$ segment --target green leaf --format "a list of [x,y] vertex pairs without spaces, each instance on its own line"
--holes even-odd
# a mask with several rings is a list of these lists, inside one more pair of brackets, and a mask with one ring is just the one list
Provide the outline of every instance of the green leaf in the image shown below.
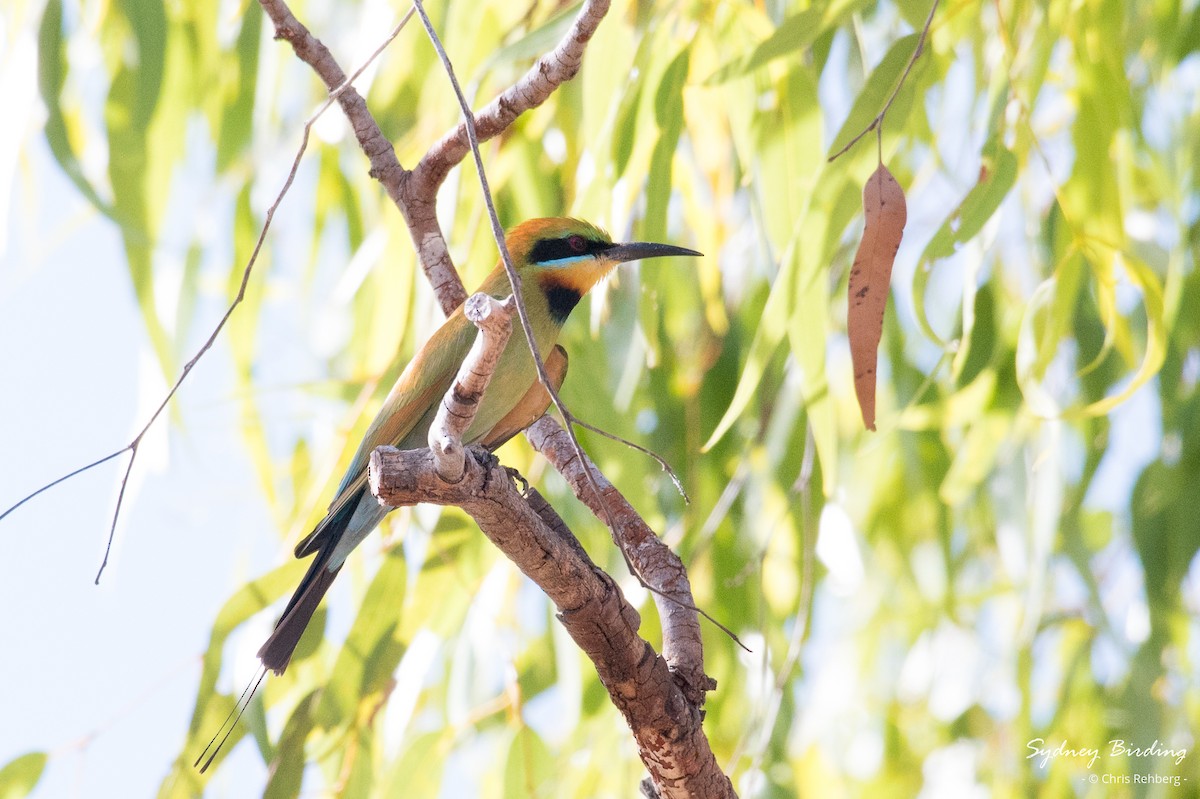
[[800,285],[794,308],[788,324],[788,335],[791,352],[801,370],[800,383],[807,413],[813,428],[817,454],[820,461],[824,496],[830,496],[837,484],[837,457],[838,445],[836,408],[831,398],[826,373],[826,348],[824,333],[830,328],[828,288],[817,258],[800,253]]
[[1200,526],[1195,523],[1194,493],[1195,475],[1185,467],[1168,467],[1159,461],[1148,466],[1137,482],[1132,499],[1133,537],[1145,574],[1145,586],[1153,621],[1156,625],[1167,622],[1179,610],[1180,584],[1200,547]]
[[345,754],[342,759],[344,769],[346,759],[350,760],[349,773],[345,775],[345,780],[338,794],[339,799],[366,799],[378,795],[374,789],[381,763],[377,755],[375,728],[369,723],[360,723],[355,731],[353,744],[345,747]]
[[200,287],[205,249],[201,241],[195,240],[189,245],[184,261],[181,285],[175,312],[175,327],[178,334],[176,353],[188,341],[187,334],[191,328],[202,291]]
[[1130,281],[1140,289],[1146,318],[1146,342],[1143,357],[1133,376],[1120,391],[1072,412],[1069,416],[1100,416],[1106,414],[1127,399],[1156,375],[1163,365],[1167,351],[1168,331],[1165,324],[1162,289],[1157,277],[1146,263],[1133,256],[1114,252],[1113,259],[1122,266]]
[[1192,53],[1200,49],[1200,5],[1193,8],[1186,24],[1180,26],[1175,30],[1179,46],[1174,56],[1177,61],[1182,61]]
[[[730,405],[702,449],[711,450],[749,406],[771,360],[785,336],[790,335],[808,370],[820,362],[818,373],[806,372],[806,396],[814,397],[823,392],[824,330],[807,339],[828,315],[827,289],[817,278],[821,257],[827,253],[822,245],[830,239],[826,224],[832,220],[822,207],[814,210],[813,203],[824,203],[842,182],[834,180],[823,186],[818,185],[825,166],[820,156],[821,117],[816,99],[816,84],[806,70],[790,70],[775,87],[776,100],[769,113],[760,114],[757,132],[761,179],[759,185],[769,241],[784,243],[779,271],[756,327],[747,360]],[[823,447],[830,445],[827,431],[821,431]],[[811,315],[806,316],[796,313],[801,306]],[[821,346],[819,356],[811,347]]]
[[[904,71],[914,52],[920,38],[919,34],[911,34],[896,41],[879,64],[872,72],[856,99],[848,116],[828,149],[829,156],[839,152],[853,139],[867,129],[884,108],[904,77]],[[887,124],[893,129],[901,124],[907,113],[898,96],[889,113]],[[914,90],[913,74],[909,74],[899,94],[911,96]]]
[[85,175],[72,141],[67,116],[62,104],[62,93],[69,66],[66,57],[66,47],[63,37],[63,13],[62,0],[48,0],[42,18],[38,36],[39,89],[47,114],[44,131],[52,154],[67,176],[93,206],[104,214],[112,215],[110,203],[103,199]]
[[537,734],[527,727],[521,727],[513,737],[508,753],[504,774],[504,799],[536,799],[540,797],[550,798],[556,795],[554,761],[552,754]]
[[[675,190],[673,178],[673,164],[684,124],[683,93],[690,65],[690,49],[684,48],[677,53],[666,67],[655,94],[654,103],[658,136],[651,154],[645,189],[645,210],[642,222],[640,239],[651,241],[667,241],[667,213],[672,194]],[[643,329],[650,331],[655,330],[658,311],[649,295],[643,294],[638,305]],[[649,361],[655,364],[659,359],[660,337],[651,333],[645,338],[650,350]]]
[[997,345],[996,292],[990,281],[973,292],[970,304],[964,303],[963,316],[963,329],[959,348],[954,357],[952,371],[957,387],[961,389],[973,382],[991,361]]
[[170,175],[164,168],[180,145],[182,118],[178,132],[152,128],[163,80],[168,24],[161,0],[138,3],[126,0],[113,6],[106,32],[121,55],[112,79],[104,110],[109,149],[109,177],[113,192],[112,217],[121,227],[130,275],[149,338],[165,374],[172,377],[174,359],[167,332],[157,311],[154,282],[153,258],[159,223],[165,208]]
[[383,692],[404,651],[404,646],[394,638],[404,604],[408,565],[401,547],[394,547],[387,552],[359,607],[354,623],[341,648],[316,713],[322,727],[331,728],[351,722],[358,717],[357,709],[364,703],[379,702],[377,694]]
[[1075,153],[1072,174],[1057,193],[1075,239],[1096,240],[1110,247],[1123,247],[1125,238],[1124,218],[1113,150],[1114,142],[1124,121],[1133,115],[1130,91],[1120,47],[1113,45],[1121,41],[1122,12],[1120,4],[1084,3],[1072,35],[1078,82],[1075,92],[1078,109],[1071,128],[1071,140]]
[[30,752],[16,758],[4,765],[0,770],[0,799],[20,799],[30,794],[40,780],[48,760],[48,755],[43,752]]
[[1007,413],[989,413],[978,419],[970,426],[963,442],[955,449],[954,460],[939,489],[939,496],[946,505],[953,507],[962,506],[994,471],[997,454],[1001,446],[1010,437],[1012,421]]
[[1056,292],[1057,280],[1050,278],[1040,284],[1031,295],[1025,306],[1019,333],[1015,359],[1016,375],[1023,397],[1033,413],[1046,418],[1056,418],[1060,411],[1059,403],[1040,383],[1048,362],[1039,357],[1039,343],[1049,337],[1045,334],[1047,311]]
[[651,241],[662,241],[666,239],[667,229],[667,208],[672,190],[672,164],[683,128],[683,92],[689,70],[690,50],[686,47],[677,53],[665,71],[657,89],[655,97],[655,117],[660,132],[651,159],[646,191],[646,208],[643,224],[644,236]]
[[972,188],[955,211],[946,219],[930,241],[922,255],[921,261],[932,260],[948,257],[954,253],[959,245],[974,238],[996,212],[1015,184],[1017,169],[1016,156],[996,141],[991,141],[985,148],[980,170],[980,179]]
[[973,239],[996,212],[1015,184],[1017,169],[1016,156],[993,139],[985,147],[978,181],[967,194],[961,203],[946,219],[927,245],[919,260],[913,275],[912,288],[916,318],[923,333],[942,348],[946,348],[948,343],[931,328],[926,311],[926,293],[929,280],[937,260],[953,255],[960,245]]
[[784,265],[769,296],[753,338],[748,356],[729,406],[701,450],[710,451],[724,436],[745,411],[754,397],[769,362],[787,333],[787,312],[794,287],[794,277],[797,260],[793,251],[785,255]]
[[[264,253],[260,253],[238,309],[229,319],[224,331],[233,359],[235,372],[240,390],[240,425],[242,436],[256,470],[263,493],[279,524],[283,526],[292,509],[281,506],[277,494],[275,468],[266,434],[267,429],[258,402],[258,393],[254,387],[254,368],[258,345],[258,326],[266,293],[267,282],[264,276],[270,265]],[[227,275],[227,290],[230,303],[236,297],[261,229],[261,223],[252,210],[250,197],[252,185],[247,181],[238,194],[234,210],[233,255]]]
[[560,8],[542,24],[523,34],[504,46],[494,50],[482,63],[479,71],[482,75],[497,66],[539,58],[544,54],[553,49],[568,32],[578,13],[581,3],[574,2]]
[[449,748],[445,744],[443,732],[436,731],[424,734],[408,742],[399,755],[392,762],[382,786],[380,796],[439,797],[445,765],[446,754]]
[[313,708],[319,696],[319,692],[313,691],[306,695],[297,705],[284,727],[269,768],[269,777],[263,793],[263,799],[296,799],[300,794],[307,759],[305,755],[305,743],[313,725]]
[[741,77],[777,59],[807,48],[829,30],[839,25],[852,14],[869,5],[869,0],[851,0],[847,2],[839,2],[816,5],[785,18],[771,35],[756,46],[749,54],[726,63],[714,72],[704,83],[712,85]]
[[[770,243],[781,251],[791,244],[801,226],[814,223],[806,221],[810,206],[824,202],[837,191],[842,182],[836,175],[823,185],[819,182],[826,175],[822,149],[824,120],[819,102],[817,81],[807,68],[797,67],[773,82],[767,95],[769,105],[761,109],[755,121],[755,176],[766,230]],[[821,239],[827,239],[826,231],[820,230]],[[816,228],[810,227],[807,233],[812,234]]]
[[261,6],[257,3],[247,3],[240,30],[235,46],[235,59],[226,62],[224,79],[225,99],[221,114],[217,146],[217,170],[222,173],[229,168],[247,147],[251,139],[259,62],[259,52],[263,15]]
[[633,78],[633,85],[621,98],[612,135],[612,155],[614,176],[618,178],[624,174],[630,160],[636,139],[638,111],[641,105],[641,97],[645,82],[640,74]]

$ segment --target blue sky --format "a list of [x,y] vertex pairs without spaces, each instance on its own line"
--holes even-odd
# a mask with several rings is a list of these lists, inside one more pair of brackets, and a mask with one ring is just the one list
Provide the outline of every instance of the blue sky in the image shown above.
[[[0,764],[28,750],[49,751],[52,759],[34,797],[152,796],[184,738],[212,619],[239,581],[284,561],[272,544],[271,527],[237,433],[237,404],[228,386],[228,359],[219,345],[180,394],[177,418],[187,419],[185,429],[160,423],[139,454],[109,567],[98,586],[94,583],[127,454],[40,495],[0,522],[7,567],[0,583],[0,636],[5,654],[0,699]],[[116,228],[90,209],[51,162],[43,140],[36,134],[27,142],[25,167],[11,191],[7,244],[0,259],[0,503],[5,508],[44,483],[127,444],[166,388],[146,342]],[[269,534],[249,537],[245,531],[257,523]],[[261,762],[245,746],[246,763]]]

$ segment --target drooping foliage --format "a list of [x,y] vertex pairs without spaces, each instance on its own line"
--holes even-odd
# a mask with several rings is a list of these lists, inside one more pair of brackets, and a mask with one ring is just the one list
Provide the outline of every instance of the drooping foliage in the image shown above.
[[[930,1],[614,3],[588,50],[580,76],[483,150],[503,222],[566,213],[603,224],[617,237],[678,243],[707,253],[693,268],[660,263],[624,271],[584,303],[563,335],[572,362],[563,397],[580,418],[654,449],[677,469],[692,501],[686,505],[653,461],[587,431],[579,434],[597,463],[686,562],[698,603],[748,641],[752,654],[706,627],[707,671],[718,680],[704,727],[742,796],[913,796],[932,785],[987,786],[992,796],[1148,796],[1132,781],[1090,788],[1088,774],[1200,776],[1197,757],[1030,758],[1030,740],[1110,751],[1109,741],[1190,749],[1200,718],[1196,677],[1200,466],[1200,7],[1188,2],[944,2],[882,128],[882,158],[908,197],[908,217],[879,348],[875,433],[862,429],[846,333],[847,278],[862,229],[862,186],[879,162],[873,135],[830,164],[828,160],[888,102],[916,45]],[[348,627],[326,630],[318,617],[284,677],[269,679],[235,736],[255,739],[265,767],[246,792],[285,797],[322,784],[336,797],[452,795],[578,797],[630,796],[642,769],[601,686],[542,600],[459,513],[393,513],[389,536],[356,556]],[[58,166],[121,233],[130,283],[161,370],[173,377],[236,283],[309,114],[323,98],[318,80],[271,33],[258,4],[48,1],[37,30],[46,140]],[[247,452],[276,528],[244,534],[294,540],[318,519],[380,396],[438,317],[403,224],[333,109],[321,123],[244,305],[226,330]],[[514,80],[567,29],[575,5],[454,2],[429,5],[462,81],[480,105]],[[428,41],[411,25],[359,82],[371,110],[407,167],[456,121],[458,110]],[[231,707],[229,637],[291,589],[302,566],[288,563],[237,590],[215,621],[189,728],[161,796],[198,795],[207,783],[191,762]],[[443,189],[440,210],[452,254],[471,288],[497,258],[471,165],[462,166]],[[293,9],[349,70],[365,58],[404,9],[312,1]],[[328,379],[305,387],[332,436],[279,411],[280,391],[261,391],[260,373],[284,338],[322,358]],[[624,566],[601,526],[518,440],[501,453],[545,493],[598,562],[623,578]],[[28,754],[0,770],[0,796],[22,796],[46,762]],[[653,640],[658,620],[646,595],[625,579]],[[1147,462],[1121,449],[1131,436],[1158,440]],[[196,196],[215,212],[191,216]]]

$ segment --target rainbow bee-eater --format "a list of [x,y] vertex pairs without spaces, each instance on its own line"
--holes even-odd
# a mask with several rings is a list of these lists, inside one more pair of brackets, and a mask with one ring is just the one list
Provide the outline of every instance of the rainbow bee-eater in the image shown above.
[[[257,653],[265,667],[279,674],[285,670],[304,630],[350,552],[380,523],[391,508],[380,505],[367,486],[367,467],[372,450],[383,444],[409,450],[427,446],[428,431],[440,404],[475,338],[476,329],[459,307],[425,343],[402,372],[360,444],[324,519],[295,548],[296,557],[316,555],[271,635]],[[693,250],[657,243],[614,243],[600,227],[567,217],[529,220],[508,232],[505,243],[522,282],[522,295],[538,349],[545,359],[552,383],[560,384],[566,370],[566,355],[556,344],[562,326],[583,295],[622,262],[669,255],[700,256]],[[537,380],[536,371],[523,330],[513,330],[474,419],[462,440],[494,448],[543,415],[550,398]],[[485,279],[478,290],[500,299],[513,293],[502,263]]]

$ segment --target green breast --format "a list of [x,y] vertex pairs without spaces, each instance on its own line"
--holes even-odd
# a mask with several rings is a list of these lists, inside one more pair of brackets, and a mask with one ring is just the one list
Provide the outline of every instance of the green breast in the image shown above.
[[[474,420],[464,437],[466,443],[476,443],[513,409],[537,379],[537,372],[530,353],[525,332],[521,327],[519,318],[514,316],[512,332]],[[540,353],[544,359],[551,352],[558,338],[559,328],[556,324],[534,324],[535,338]]]

